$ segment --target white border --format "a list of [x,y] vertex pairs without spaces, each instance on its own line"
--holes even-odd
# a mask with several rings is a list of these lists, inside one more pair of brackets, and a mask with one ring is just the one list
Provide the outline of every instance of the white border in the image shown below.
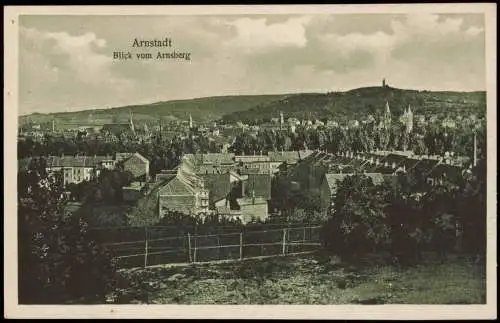
[[[439,319],[487,319],[496,318],[496,173],[496,3],[482,4],[447,4],[333,5],[212,6],[70,6],[22,7],[10,6],[4,8],[4,175],[4,200],[6,201],[4,209],[4,280],[5,318],[11,318],[248,318],[335,319],[412,319],[416,320]],[[263,14],[380,13],[389,14],[410,12],[415,13],[485,13],[487,80],[487,108],[488,191],[487,204],[488,217],[487,268],[487,305],[388,305],[368,306],[346,305],[291,305],[287,306],[255,305],[234,306],[226,305],[201,306],[195,305],[134,305],[48,306],[21,306],[17,304],[17,228],[16,221],[17,163],[16,159],[18,86],[18,14],[60,15],[190,15]]]

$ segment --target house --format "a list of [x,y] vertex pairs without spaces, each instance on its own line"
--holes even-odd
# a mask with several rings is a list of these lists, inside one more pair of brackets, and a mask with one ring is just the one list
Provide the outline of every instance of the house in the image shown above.
[[205,188],[204,180],[195,174],[191,166],[187,163],[181,163],[181,164],[177,171],[176,175],[167,180],[165,184],[158,191],[158,213],[161,218],[169,211],[173,211],[182,213],[189,215],[205,214],[209,212],[209,190]]
[[131,173],[136,181],[137,180],[147,181],[149,178],[149,160],[140,154],[136,152],[131,154],[125,153],[116,153],[116,162],[123,166],[123,170]]
[[[231,184],[230,192],[225,199],[221,199],[215,202],[215,208],[219,215],[227,217],[240,219],[244,224],[254,219],[259,219],[263,220],[267,218],[269,212],[268,205],[271,198],[271,176],[268,174],[250,174],[240,178]],[[237,185],[241,182],[241,186]]]
[[47,172],[51,173],[62,170],[64,183],[66,185],[72,183],[79,183],[83,181],[88,181],[99,175],[100,171],[105,168],[112,168],[115,162],[108,156],[49,156],[47,159]]

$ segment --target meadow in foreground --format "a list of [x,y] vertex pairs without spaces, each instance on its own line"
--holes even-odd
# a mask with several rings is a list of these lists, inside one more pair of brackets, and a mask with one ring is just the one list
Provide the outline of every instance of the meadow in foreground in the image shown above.
[[363,262],[337,264],[328,258],[317,255],[293,257],[293,256],[259,260],[247,260],[239,262],[213,265],[194,265],[187,267],[167,268],[163,267],[129,270],[124,273],[128,280],[120,291],[119,295],[110,296],[109,302],[120,303],[179,304],[484,304],[486,295],[484,264],[467,257],[451,257],[444,259],[429,258],[417,265],[402,267],[372,260]]

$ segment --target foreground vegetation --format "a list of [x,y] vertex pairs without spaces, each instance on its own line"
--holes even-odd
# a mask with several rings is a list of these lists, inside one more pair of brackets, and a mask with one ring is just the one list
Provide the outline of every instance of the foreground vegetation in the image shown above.
[[485,280],[484,263],[465,256],[441,259],[430,254],[420,264],[406,267],[386,263],[386,259],[365,257],[339,264],[329,257],[318,254],[308,256],[296,257],[280,257],[262,260],[248,260],[239,262],[213,265],[193,265],[188,267],[154,268],[124,271],[128,281],[124,280],[120,290],[108,296],[109,303],[175,304],[422,304],[478,304],[485,303]]
[[[178,271],[171,269],[154,269],[129,273],[124,276],[118,271],[112,256],[95,232],[89,229],[88,219],[75,212],[72,216],[66,209],[68,200],[62,185],[62,174],[48,176],[43,159],[33,159],[27,170],[18,173],[18,195],[19,295],[21,304],[59,304],[77,300],[83,303],[104,303],[106,295],[115,294],[115,302],[204,303],[227,302],[250,303],[385,303],[484,303],[484,276],[482,267],[462,256],[451,262],[448,258],[458,252],[477,256],[484,261],[486,249],[485,167],[473,170],[470,178],[456,186],[445,183],[430,190],[423,196],[413,194],[415,186],[404,177],[395,182],[376,185],[368,178],[361,174],[350,176],[340,182],[334,203],[323,226],[321,241],[327,254],[341,256],[347,265],[336,266],[326,257],[290,261],[282,259],[206,267],[189,267]],[[179,215],[169,217],[157,224],[173,227],[177,232],[197,228],[198,233],[218,233],[223,225],[225,230],[241,228],[241,223],[224,222],[216,218],[203,221]],[[361,258],[373,253],[386,254],[377,265],[345,260]],[[429,262],[426,251],[436,251],[443,262]],[[392,285],[384,285],[386,275],[392,275]],[[155,224],[142,222],[153,228]]]

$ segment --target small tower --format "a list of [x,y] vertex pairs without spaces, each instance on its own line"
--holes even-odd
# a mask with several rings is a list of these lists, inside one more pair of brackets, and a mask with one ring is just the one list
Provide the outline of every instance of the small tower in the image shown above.
[[193,120],[191,114],[189,116],[189,128],[192,129],[193,127]]
[[385,77],[384,79],[383,77],[382,83],[382,87],[386,88],[385,87],[387,86],[386,81]]
[[284,123],[284,119],[283,112],[280,112],[280,129],[283,128]]
[[135,127],[133,121],[132,112],[133,111],[129,110],[129,125],[132,132],[135,133]]

